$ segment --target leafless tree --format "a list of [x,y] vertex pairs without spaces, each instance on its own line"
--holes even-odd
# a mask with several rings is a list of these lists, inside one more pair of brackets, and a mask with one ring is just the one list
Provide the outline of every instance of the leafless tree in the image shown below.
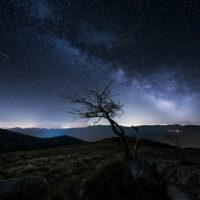
[[168,130],[166,134],[166,138],[175,145],[178,149],[182,149],[182,147],[180,141],[180,136],[182,135],[182,131],[181,129],[171,130],[172,129]]
[[128,143],[126,139],[125,133],[123,129],[114,119],[117,117],[122,115],[123,113],[122,105],[116,98],[112,93],[111,87],[113,83],[113,81],[112,81],[107,84],[101,89],[94,84],[94,89],[85,89],[78,93],[72,93],[71,95],[67,96],[63,96],[67,101],[75,105],[73,107],[69,112],[72,114],[84,119],[95,119],[95,125],[97,122],[98,124],[101,119],[107,119],[110,124],[112,128],[114,134],[118,136],[120,139],[122,143],[124,148],[125,156],[128,160],[131,157],[130,150]]
[[136,133],[136,139],[134,149],[134,158],[137,159],[138,155],[139,141],[139,129],[137,127],[131,126],[132,129],[133,127],[133,129]]

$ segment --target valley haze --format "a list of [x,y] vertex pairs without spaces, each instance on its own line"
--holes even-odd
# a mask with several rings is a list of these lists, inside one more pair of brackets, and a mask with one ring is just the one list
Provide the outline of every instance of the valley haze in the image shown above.
[[[26,134],[32,136],[38,137],[45,138],[60,136],[66,135],[90,142],[95,142],[107,138],[115,137],[110,126],[108,125],[98,125],[96,126],[90,126],[83,128],[49,128],[51,129],[43,128],[20,128],[18,127],[10,129],[9,130],[20,133]],[[175,124],[173,125],[147,125],[137,126],[139,129],[140,138],[142,138],[173,145],[166,136],[169,130],[181,130],[180,137],[179,135],[181,146],[184,147],[200,147],[200,125],[186,125],[182,126],[182,125]],[[135,133],[131,127],[123,127],[127,136],[131,137],[135,137]]]

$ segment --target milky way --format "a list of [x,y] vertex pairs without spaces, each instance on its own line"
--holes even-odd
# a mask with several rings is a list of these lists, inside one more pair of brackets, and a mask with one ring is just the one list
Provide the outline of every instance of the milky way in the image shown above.
[[72,127],[82,125],[81,121],[73,119],[70,115],[64,112],[66,105],[60,97],[61,94],[65,94],[70,91],[90,87],[90,78],[101,83],[115,78],[114,93],[118,94],[121,101],[124,105],[125,115],[117,121],[125,125],[137,124],[172,124],[176,123],[187,124],[199,124],[200,94],[199,90],[200,84],[200,24],[200,2],[192,0],[161,1],[153,0],[79,0],[75,1],[53,0],[0,0],[0,111],[0,127],[7,127],[19,126],[26,127],[34,126],[39,127]]

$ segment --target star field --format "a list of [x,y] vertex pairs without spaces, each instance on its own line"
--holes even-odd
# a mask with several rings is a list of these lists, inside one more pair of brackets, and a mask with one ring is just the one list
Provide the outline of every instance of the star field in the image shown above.
[[62,110],[67,106],[59,96],[70,91],[88,87],[91,83],[88,76],[102,84],[104,80],[116,79],[115,91],[124,105],[125,115],[117,121],[124,125],[139,124],[172,124],[176,123],[187,124],[199,124],[200,94],[199,90],[200,86],[200,36],[200,2],[192,0],[163,1],[153,0],[109,0],[67,0],[0,0],[0,111],[0,127],[7,127],[19,126],[24,127],[64,127],[79,126],[82,122],[73,119]]

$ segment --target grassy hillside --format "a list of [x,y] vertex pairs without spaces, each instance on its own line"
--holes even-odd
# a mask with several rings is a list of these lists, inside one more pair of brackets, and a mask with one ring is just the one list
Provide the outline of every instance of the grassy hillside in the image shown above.
[[[100,174],[104,177],[117,177],[119,172],[119,166],[123,164],[123,155],[121,146],[116,138],[112,139],[107,139],[100,142],[89,144],[83,144],[81,145],[55,149],[20,152],[0,154],[0,179],[5,179],[30,175],[44,177],[48,180],[50,189],[50,194],[51,199],[69,199],[70,195],[80,194],[85,192],[84,188],[90,184],[92,180]],[[200,164],[200,151],[197,149],[186,149],[181,151],[168,145],[152,142],[144,139],[140,144],[139,156],[145,158],[154,158],[168,161],[180,165],[189,165]],[[104,169],[112,164],[112,170],[101,170]],[[129,140],[130,146],[134,144],[134,140]],[[112,163],[116,163],[113,166]]]

